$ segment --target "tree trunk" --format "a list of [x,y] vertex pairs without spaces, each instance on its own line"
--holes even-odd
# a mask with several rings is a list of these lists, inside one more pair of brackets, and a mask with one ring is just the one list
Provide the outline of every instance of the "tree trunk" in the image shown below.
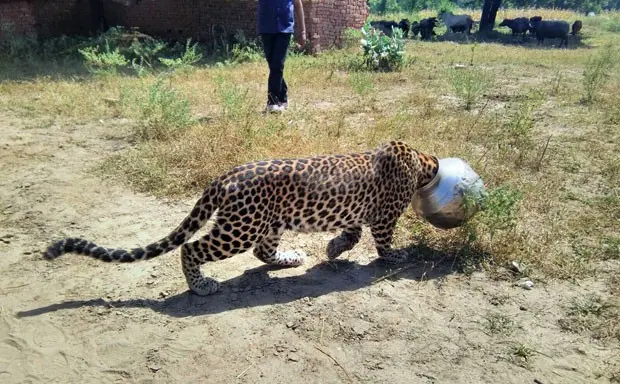
[[494,29],[497,13],[501,4],[502,0],[485,0],[484,2],[482,14],[480,22],[480,32],[488,32]]

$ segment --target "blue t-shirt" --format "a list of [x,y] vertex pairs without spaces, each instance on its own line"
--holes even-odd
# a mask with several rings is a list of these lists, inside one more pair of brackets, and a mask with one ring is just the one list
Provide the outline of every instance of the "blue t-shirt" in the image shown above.
[[293,33],[294,21],[294,9],[293,0],[258,0],[258,34],[271,33]]

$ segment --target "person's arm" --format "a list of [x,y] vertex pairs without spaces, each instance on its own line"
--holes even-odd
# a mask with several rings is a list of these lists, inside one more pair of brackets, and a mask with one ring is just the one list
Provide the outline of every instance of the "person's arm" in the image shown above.
[[305,46],[307,38],[305,20],[303,7],[302,0],[294,0],[294,9],[296,18],[300,25],[300,31],[298,44],[299,44],[303,47]]

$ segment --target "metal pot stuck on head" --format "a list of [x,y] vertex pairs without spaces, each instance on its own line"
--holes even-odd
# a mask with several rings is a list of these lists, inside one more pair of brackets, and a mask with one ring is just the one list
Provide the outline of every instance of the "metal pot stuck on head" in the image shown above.
[[434,226],[441,229],[450,229],[460,226],[470,219],[482,206],[485,193],[485,188],[481,177],[463,160],[459,158],[444,158],[439,160],[439,165],[437,174],[432,181],[417,191],[412,203],[413,207],[417,214]]

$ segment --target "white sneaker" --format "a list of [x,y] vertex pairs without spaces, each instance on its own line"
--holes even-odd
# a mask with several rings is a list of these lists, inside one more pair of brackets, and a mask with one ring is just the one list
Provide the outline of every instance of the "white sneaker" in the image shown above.
[[285,103],[281,103],[280,105],[283,109],[287,109],[288,107],[288,102],[283,102]]
[[271,113],[281,113],[285,110],[284,109],[281,105],[274,104],[270,104],[268,105],[267,106],[267,111]]

